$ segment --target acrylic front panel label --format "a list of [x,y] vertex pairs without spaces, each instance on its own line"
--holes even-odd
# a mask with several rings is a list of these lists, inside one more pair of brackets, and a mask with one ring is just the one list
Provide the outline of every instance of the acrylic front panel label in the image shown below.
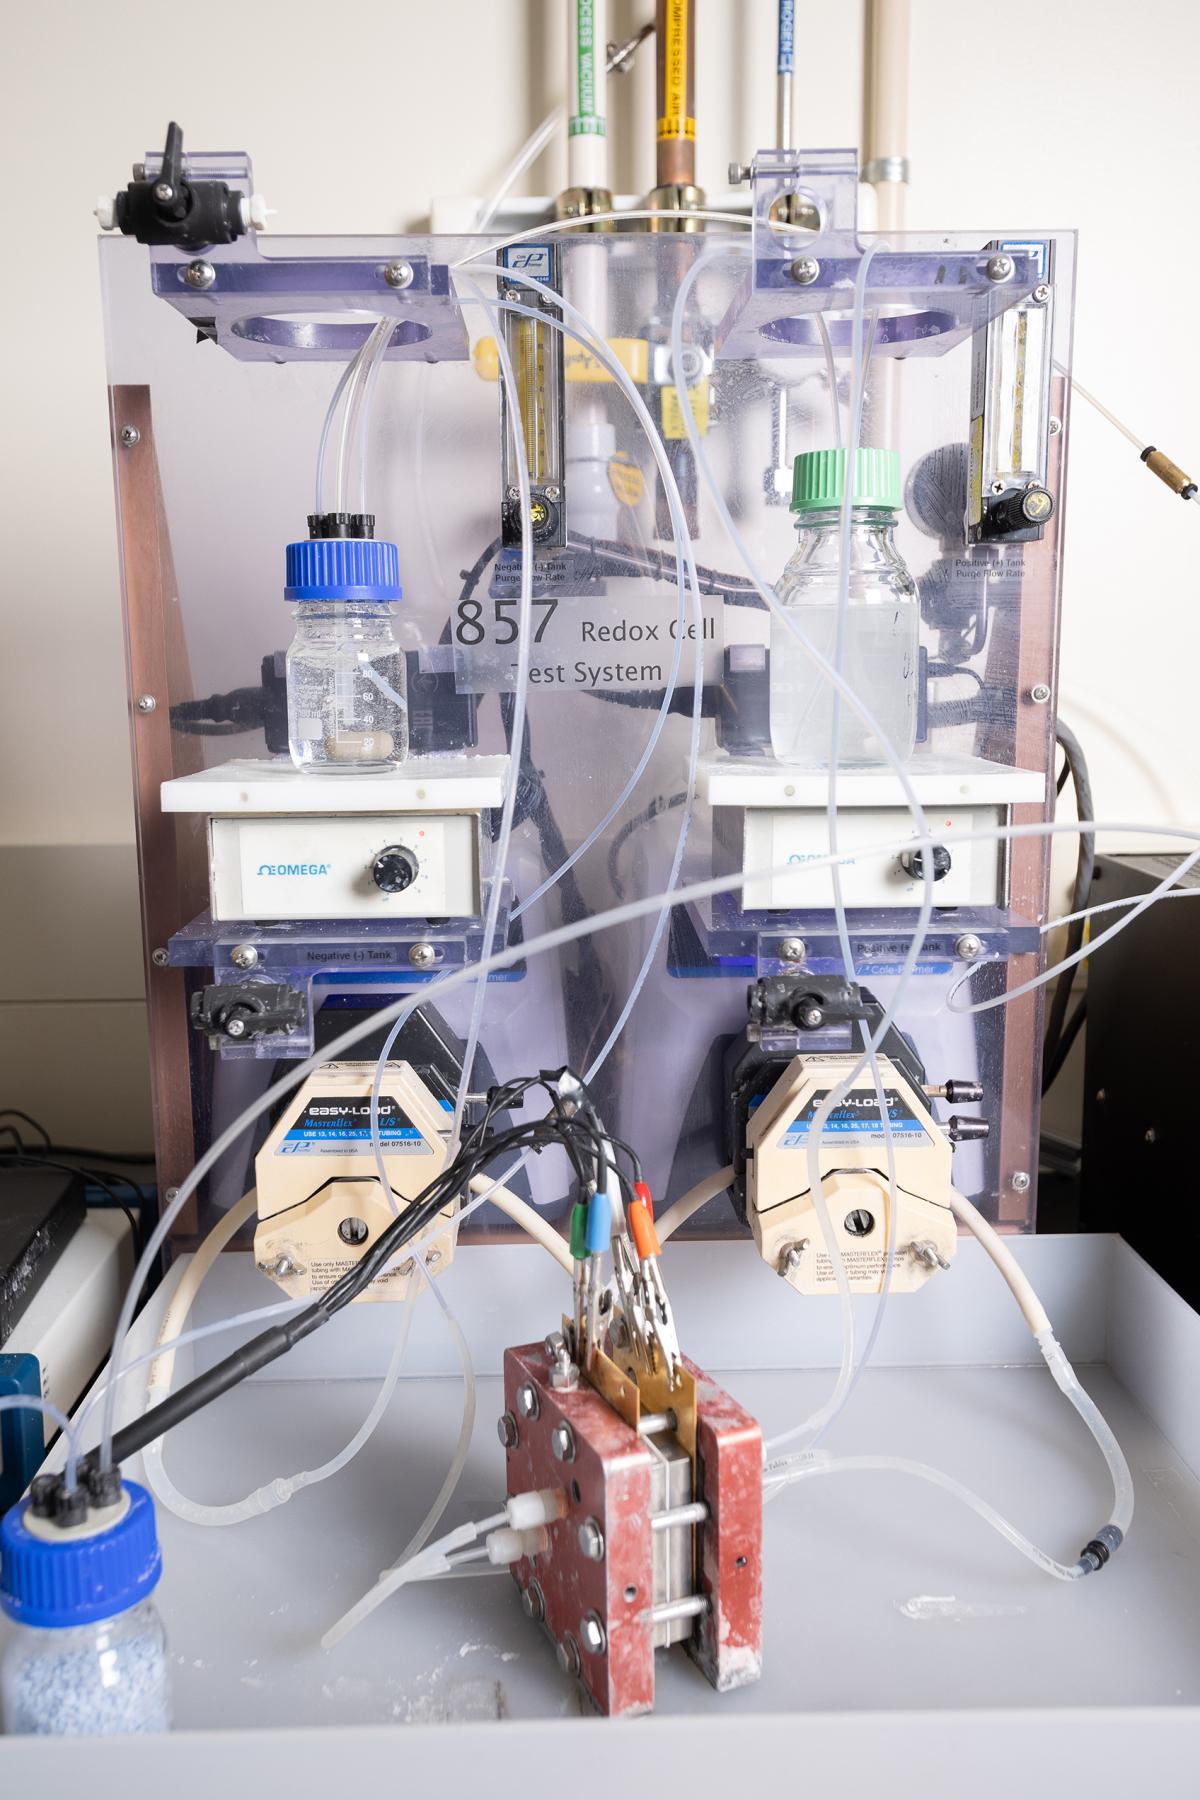
[[[682,625],[674,573],[660,584],[622,582],[590,584],[592,591],[568,591],[582,585],[578,564],[568,555],[560,561],[551,555],[539,559],[529,623],[530,684],[537,689],[638,692],[665,689],[678,648],[677,688],[690,690],[700,644],[701,680],[710,683],[720,679],[723,645],[723,607],[710,596],[702,596],[702,619],[697,623],[691,589],[686,589]],[[515,689],[520,650],[520,564],[508,564],[498,571],[490,589],[457,602],[451,624],[457,690],[478,693]]]

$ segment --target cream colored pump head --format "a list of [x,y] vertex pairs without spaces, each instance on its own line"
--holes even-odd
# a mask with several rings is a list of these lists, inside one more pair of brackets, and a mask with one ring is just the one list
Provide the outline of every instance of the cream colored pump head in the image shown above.
[[[255,1260],[292,1298],[318,1296],[355,1265],[397,1215],[422,1192],[445,1165],[448,1114],[408,1063],[388,1063],[379,1099],[380,1132],[392,1196],[385,1193],[378,1176],[370,1136],[370,1099],[375,1063],[329,1063],[307,1078],[290,1101],[256,1157],[258,1223],[255,1236]],[[371,1282],[361,1299],[405,1300],[417,1275],[411,1256]],[[423,1253],[429,1269],[440,1273],[453,1258],[452,1202],[440,1215],[447,1225]]]
[[[811,1191],[809,1150],[812,1126],[823,1100],[850,1072],[858,1058],[844,1055],[797,1055],[751,1116],[747,1131],[747,1211],[761,1255],[802,1294],[834,1294],[837,1279]],[[852,1293],[876,1293],[883,1287],[890,1227],[887,1147],[875,1083],[869,1075],[834,1107],[821,1132],[819,1162],[824,1197]],[[911,1292],[948,1264],[957,1244],[957,1225],[950,1206],[952,1145],[929,1111],[924,1097],[887,1057],[878,1058],[893,1146],[897,1203],[892,1290]]]

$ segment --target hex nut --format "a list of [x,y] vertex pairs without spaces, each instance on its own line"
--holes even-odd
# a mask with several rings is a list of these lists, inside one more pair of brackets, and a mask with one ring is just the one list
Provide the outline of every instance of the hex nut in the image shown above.
[[590,1516],[578,1527],[577,1540],[581,1555],[588,1561],[599,1562],[603,1560],[605,1552],[605,1545],[603,1533],[597,1520]]
[[606,1631],[600,1615],[593,1610],[584,1615],[580,1623],[580,1638],[583,1648],[593,1655],[603,1655],[607,1645]]
[[576,1454],[576,1441],[571,1426],[565,1421],[561,1421],[553,1429],[550,1440],[552,1452],[557,1460],[565,1463],[574,1462]]
[[517,1411],[521,1417],[531,1420],[537,1419],[540,1412],[540,1401],[536,1387],[531,1383],[525,1382],[518,1387],[516,1395]]

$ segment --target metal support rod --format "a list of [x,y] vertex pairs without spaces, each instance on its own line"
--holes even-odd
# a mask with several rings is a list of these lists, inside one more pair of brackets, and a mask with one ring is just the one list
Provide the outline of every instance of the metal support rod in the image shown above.
[[643,1414],[639,1420],[638,1429],[640,1436],[652,1436],[675,1431],[677,1424],[676,1415],[672,1410],[659,1413]]
[[655,1626],[679,1619],[697,1617],[707,1612],[710,1604],[706,1595],[690,1595],[655,1606],[650,1611],[651,1622]]
[[704,1502],[698,1501],[686,1504],[654,1514],[651,1518],[651,1531],[660,1532],[706,1522],[710,1511]]

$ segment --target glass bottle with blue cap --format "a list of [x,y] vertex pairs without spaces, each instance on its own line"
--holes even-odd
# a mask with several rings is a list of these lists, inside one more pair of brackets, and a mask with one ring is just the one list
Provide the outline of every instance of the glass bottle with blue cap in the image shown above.
[[0,1661],[0,1704],[5,1732],[15,1735],[72,1736],[166,1731],[170,1725],[169,1675],[165,1632],[152,1596],[162,1569],[153,1505],[146,1489],[111,1470],[95,1476],[90,1494],[81,1485],[66,1495],[57,1476],[37,1476],[27,1499],[9,1511],[0,1523],[0,1606],[14,1625]]
[[299,770],[326,773],[384,772],[405,760],[408,750],[408,716],[405,654],[393,627],[393,604],[401,599],[397,545],[373,538],[374,520],[371,514],[333,513],[309,517],[310,539],[287,545],[285,599],[296,604],[295,636],[286,658],[290,756]]

